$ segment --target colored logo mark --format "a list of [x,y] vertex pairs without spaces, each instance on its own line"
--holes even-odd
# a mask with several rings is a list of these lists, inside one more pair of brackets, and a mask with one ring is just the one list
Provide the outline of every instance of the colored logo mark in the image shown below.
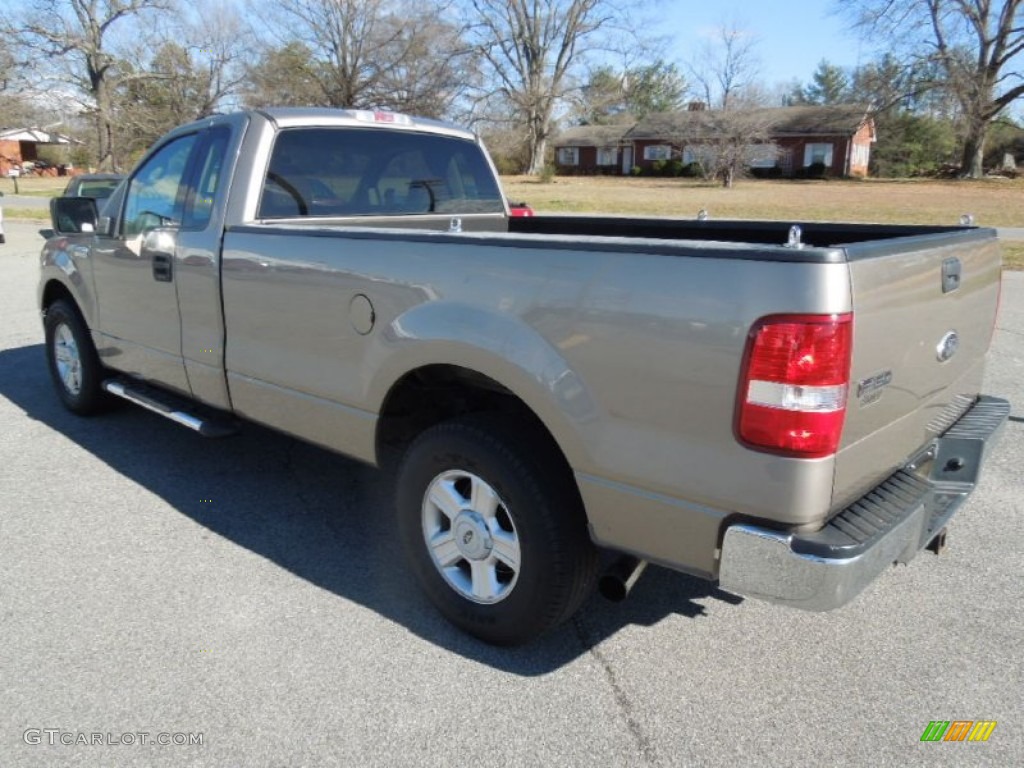
[[988,741],[998,721],[930,721],[919,741],[938,742],[936,741]]

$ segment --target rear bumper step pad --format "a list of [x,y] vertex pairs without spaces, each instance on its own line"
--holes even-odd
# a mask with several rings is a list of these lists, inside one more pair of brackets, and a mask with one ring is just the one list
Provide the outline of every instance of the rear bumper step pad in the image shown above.
[[874,489],[835,516],[819,531],[807,534],[782,532],[745,524],[732,525],[725,531],[719,577],[722,589],[810,610],[827,610],[846,604],[892,562],[908,562],[945,528],[954,513],[976,487],[984,459],[1010,413],[1008,401],[983,395],[947,432],[933,442],[927,455],[931,457],[928,474],[910,467],[899,470]]

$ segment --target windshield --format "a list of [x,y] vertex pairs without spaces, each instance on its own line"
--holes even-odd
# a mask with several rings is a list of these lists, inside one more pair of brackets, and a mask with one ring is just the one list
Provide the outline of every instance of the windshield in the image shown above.
[[79,182],[75,195],[82,197],[89,197],[99,199],[109,197],[120,183],[121,179],[104,179],[100,180],[87,180]]

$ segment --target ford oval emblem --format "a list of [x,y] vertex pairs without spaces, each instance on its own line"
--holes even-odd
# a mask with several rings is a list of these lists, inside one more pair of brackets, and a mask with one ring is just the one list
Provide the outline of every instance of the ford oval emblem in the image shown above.
[[936,353],[937,357],[940,362],[945,362],[952,358],[957,351],[959,344],[959,337],[955,330],[950,330],[941,339],[936,348]]

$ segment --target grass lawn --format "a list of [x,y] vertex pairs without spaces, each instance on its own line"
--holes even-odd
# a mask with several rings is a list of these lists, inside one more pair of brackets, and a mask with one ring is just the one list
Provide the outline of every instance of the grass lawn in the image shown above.
[[15,194],[15,183],[13,179],[5,178],[0,181],[0,191],[7,195],[14,194],[37,197],[51,197],[59,195],[67,185],[70,179],[69,177],[33,177],[18,178],[17,184],[18,190]]
[[1003,260],[1004,268],[1014,270],[1024,270],[1024,241],[1004,241],[1002,243]]
[[976,181],[890,180],[779,181],[741,180],[732,189],[688,179],[645,179],[614,177],[557,177],[549,184],[527,176],[503,177],[503,184],[510,199],[529,203],[539,213],[574,212],[597,212],[636,215],[695,217],[700,209],[707,210],[711,218],[784,220],[796,223],[804,221],[833,221],[957,225],[962,214],[971,213],[979,226],[1024,227],[1024,180],[989,179]]
[[8,219],[15,219],[35,221],[44,221],[48,222],[50,219],[50,213],[48,209],[9,208],[5,206],[3,209],[4,217]]

